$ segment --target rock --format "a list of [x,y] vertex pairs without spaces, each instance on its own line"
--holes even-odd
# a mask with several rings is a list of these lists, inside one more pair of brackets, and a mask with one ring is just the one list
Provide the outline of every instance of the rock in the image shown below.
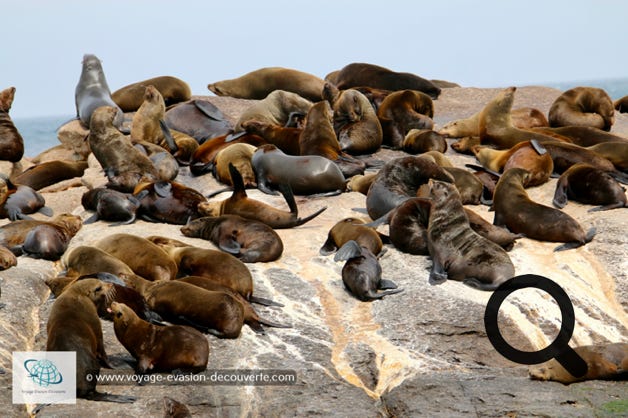
[[89,130],[84,127],[78,119],[75,119],[61,126],[58,131],[57,134],[59,140],[64,147],[73,151],[73,152],[81,157],[80,159],[86,159],[90,152],[89,144],[86,139],[89,134]]

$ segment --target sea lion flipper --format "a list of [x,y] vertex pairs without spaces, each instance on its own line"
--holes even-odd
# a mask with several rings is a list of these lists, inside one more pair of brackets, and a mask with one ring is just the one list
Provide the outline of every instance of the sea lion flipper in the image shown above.
[[44,215],[49,217],[53,216],[54,213],[52,208],[45,206],[41,207],[38,212]]
[[442,264],[438,261],[436,257],[432,257],[433,264],[430,272],[429,279],[429,285],[436,285],[444,283],[447,279],[447,273]]
[[249,132],[245,131],[240,131],[242,132],[235,133],[231,133],[227,135],[224,142],[226,143],[231,142],[247,134]]
[[628,174],[618,171],[611,171],[613,172],[608,172],[609,175],[617,181],[623,184],[628,184]]
[[84,221],[83,220],[83,225],[85,225],[93,223],[97,221],[98,221],[99,217],[97,213],[94,213],[93,215],[88,218]]
[[338,248],[331,234],[328,234],[328,237],[326,241],[320,249],[318,254],[325,256],[329,255],[337,250]]
[[345,243],[337,252],[334,258],[334,261],[343,261],[360,256],[362,251],[360,245],[354,240],[350,240]]
[[266,333],[260,322],[256,321],[250,321],[246,323],[256,334],[265,335],[266,335]]
[[168,198],[172,196],[172,186],[169,182],[165,181],[162,181],[154,183],[154,189],[156,194],[160,197],[164,198]]
[[278,302],[268,299],[252,295],[250,296],[249,297],[249,302],[259,304],[265,306],[271,306],[284,307],[284,305]]
[[174,153],[178,151],[178,147],[171,133],[169,128],[163,119],[160,119],[159,122],[160,127],[164,136],[166,142],[171,153]]
[[386,279],[381,279],[379,283],[379,287],[378,288],[382,290],[391,289],[397,289],[398,287],[395,283],[390,280]]
[[475,164],[465,164],[466,167],[478,171],[482,171],[492,175],[500,179],[501,175],[501,174],[489,169],[479,165]]
[[619,208],[624,207],[624,203],[622,202],[618,202],[611,204],[607,205],[594,207],[589,209],[588,212],[603,211]]
[[229,168],[228,166],[233,186],[233,195],[240,197],[246,197],[246,192],[245,187],[241,173],[237,169],[230,161]]
[[298,218],[296,222],[295,226],[299,226],[305,224],[319,215],[327,209],[327,207],[324,207],[304,218]]
[[206,101],[200,100],[194,100],[194,105],[199,111],[209,118],[218,121],[224,120],[224,116],[222,114],[215,106],[210,103]]
[[225,236],[220,239],[218,247],[222,250],[228,253],[236,255],[240,253],[241,249],[240,245],[233,237],[229,236]]
[[292,326],[290,325],[278,323],[264,318],[259,317],[258,321],[262,324],[270,327],[279,328],[292,328]]
[[568,201],[567,189],[568,185],[568,181],[567,176],[561,176],[560,180],[558,181],[552,203],[558,208],[562,208],[565,207]]
[[289,207],[291,213],[298,217],[298,209],[295,200],[294,196],[293,191],[290,185],[282,183],[278,185],[279,192],[280,191]]
[[547,149],[540,144],[536,139],[532,139],[531,138],[530,143],[532,147],[539,155],[543,155],[547,153]]

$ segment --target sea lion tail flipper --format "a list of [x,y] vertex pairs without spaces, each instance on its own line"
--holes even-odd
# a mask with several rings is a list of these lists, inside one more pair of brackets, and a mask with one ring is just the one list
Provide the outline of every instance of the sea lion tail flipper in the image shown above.
[[547,153],[547,149],[542,145],[535,139],[531,139],[530,142],[531,145],[534,150],[540,155],[544,155]]
[[233,186],[234,196],[238,195],[245,198],[246,194],[245,187],[241,173],[237,169],[230,161],[229,168],[228,166]]
[[[339,189],[337,190],[313,194],[306,196],[309,198],[313,198],[328,197],[341,195],[344,191]],[[273,193],[276,194],[278,193]]]
[[84,221],[82,222],[84,226],[85,225],[90,224],[96,222],[99,218],[98,214],[96,213],[93,214],[93,215],[88,218]]
[[390,216],[395,209],[392,209],[392,210],[388,212],[382,216],[372,222],[363,224],[365,226],[376,228],[383,224],[388,224],[390,220]]
[[239,243],[231,236],[225,236],[220,239],[218,246],[221,250],[226,252],[230,254],[236,255],[240,253],[241,247]]
[[393,289],[397,289],[398,287],[395,283],[390,280],[386,279],[381,279],[379,283],[378,289],[382,290]]
[[38,212],[48,217],[52,217],[54,213],[52,208],[45,206],[41,207]]
[[624,207],[624,203],[622,202],[617,202],[612,204],[608,205],[594,207],[589,209],[588,212],[603,211]]
[[194,105],[199,111],[209,118],[218,121],[224,120],[224,117],[220,111],[213,105],[207,101],[201,100],[194,100]]
[[111,273],[105,272],[99,272],[95,275],[100,281],[110,283],[116,284],[124,287],[128,287],[126,283],[119,277],[118,276]]
[[249,302],[259,304],[265,306],[271,306],[284,307],[284,305],[278,302],[269,299],[251,295],[249,298]]
[[224,142],[226,143],[231,142],[247,134],[249,132],[245,131],[241,131],[237,133],[231,133],[227,135]]
[[566,176],[561,178],[558,182],[556,186],[555,192],[552,203],[558,208],[562,208],[565,207],[568,201],[567,189],[568,185],[568,180]]
[[326,241],[320,249],[319,252],[320,255],[325,256],[329,255],[337,250],[338,248],[331,234],[328,234],[328,237]]
[[298,218],[296,223],[295,226],[299,226],[305,224],[319,215],[328,208],[324,207],[304,218]]
[[361,254],[361,248],[359,244],[354,240],[350,240],[345,243],[337,252],[334,258],[334,261],[343,261],[360,256]]
[[501,174],[477,164],[465,164],[465,166],[474,170],[478,171],[482,171],[490,174],[499,178],[501,177]]
[[292,328],[292,326],[290,325],[278,323],[261,317],[258,320],[260,324],[267,326],[277,328]]
[[254,320],[250,320],[245,323],[257,334],[264,335],[266,335],[266,333],[260,322]]
[[230,187],[226,187],[226,188],[219,189],[205,196],[207,198],[211,198],[221,193],[230,191],[234,191],[234,189]]
[[403,287],[400,289],[387,290],[383,292],[380,292],[370,291],[364,296],[366,296],[363,300],[367,301],[372,300],[376,300],[384,298],[386,296],[396,294],[404,291]]
[[166,181],[160,181],[155,183],[154,184],[154,189],[156,194],[160,197],[164,198],[168,198],[172,196],[172,186],[170,182]]
[[608,172],[609,175],[617,181],[623,184],[628,184],[628,174],[618,171],[611,171],[613,172]]
[[178,147],[171,133],[169,128],[163,119],[160,119],[159,122],[160,127],[164,136],[166,143],[171,153],[174,153],[178,151]]
[[592,227],[587,232],[584,239],[584,242],[576,241],[568,242],[561,245],[555,248],[554,251],[562,251],[570,249],[577,248],[591,241],[595,235],[596,233],[596,228]]
[[112,223],[107,226],[112,227],[123,225],[128,225],[134,223],[136,219],[136,215],[134,214],[128,219],[129,220]]

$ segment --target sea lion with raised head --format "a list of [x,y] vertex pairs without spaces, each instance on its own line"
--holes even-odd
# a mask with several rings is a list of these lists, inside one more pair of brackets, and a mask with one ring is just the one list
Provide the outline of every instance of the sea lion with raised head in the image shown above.
[[130,84],[120,88],[112,93],[112,98],[117,105],[125,112],[134,112],[138,110],[144,101],[146,87],[150,85],[154,86],[163,98],[166,107],[171,106],[177,103],[190,100],[191,96],[191,90],[188,84],[184,81],[178,78],[171,76],[160,76]]
[[394,149],[400,149],[408,132],[413,129],[432,129],[434,125],[433,118],[434,112],[434,108],[432,100],[427,94],[417,91],[411,90],[401,90],[389,94],[382,102],[377,111],[377,116],[381,124],[383,135],[383,144],[389,145]]
[[13,102],[16,89],[15,87],[10,87],[0,92],[0,160],[13,162],[17,162],[21,160],[24,154],[24,140],[9,115],[9,112]]
[[577,201],[584,204],[601,205],[588,210],[590,211],[599,211],[625,207],[627,206],[627,200],[624,188],[613,178],[606,172],[585,163],[579,163],[571,166],[569,169],[562,173],[557,183],[553,200],[553,204],[559,208],[563,208],[567,203],[569,199]]
[[164,120],[165,114],[165,103],[163,98],[157,89],[152,84],[145,87],[144,100],[133,116],[130,135],[132,141],[145,141],[154,144],[159,145],[173,154],[177,152],[178,148],[170,131]]
[[600,129],[609,132],[614,122],[614,108],[613,103],[609,95],[603,89],[591,87],[584,87],[580,86],[567,90],[557,97],[549,109],[548,118],[551,127],[572,126],[587,126]]

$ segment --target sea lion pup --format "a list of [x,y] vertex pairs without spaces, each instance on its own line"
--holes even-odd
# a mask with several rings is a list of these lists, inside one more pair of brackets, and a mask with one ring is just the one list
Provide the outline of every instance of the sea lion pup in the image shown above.
[[116,233],[108,236],[94,243],[93,246],[112,255],[124,263],[136,274],[151,281],[164,280],[171,280],[176,277],[178,270],[177,263],[159,246],[145,238],[130,234],[124,233]]
[[[334,261],[347,261],[342,269],[342,280],[347,290],[358,299],[362,301],[371,301],[382,298],[385,296],[403,292],[392,281],[381,278],[382,270],[378,260],[368,248],[360,246],[356,241],[350,240],[343,245],[338,251],[334,257]],[[378,290],[387,290],[383,292],[378,292]]]
[[189,163],[191,173],[196,176],[202,175],[209,172],[213,172],[214,167],[215,157],[220,150],[230,145],[238,143],[246,143],[257,147],[268,142],[258,135],[244,133],[237,135],[228,134],[216,137],[207,140],[194,151]]
[[96,307],[106,303],[111,297],[112,285],[95,279],[88,279],[75,282],[57,298],[52,306],[47,324],[47,334],[46,351],[76,351],[76,393],[77,397],[91,400],[127,403],[133,402],[136,398],[96,392],[97,378],[85,379],[88,374],[94,377],[99,375],[101,365],[110,368],[107,355],[104,349],[101,324]]
[[252,119],[242,122],[242,127],[247,133],[258,136],[264,139],[265,143],[269,143],[274,145],[288,155],[292,155],[296,156],[300,155],[299,140],[302,132],[302,128],[292,127],[283,127],[271,122]]
[[161,146],[145,141],[132,141],[133,146],[149,158],[156,170],[160,179],[165,180],[174,180],[178,175],[180,166],[178,161],[175,156]]
[[29,214],[39,212],[47,216],[52,216],[53,212],[49,207],[45,206],[45,199],[40,193],[28,186],[24,185],[13,185],[10,180],[1,181],[3,188],[6,186],[6,195],[4,192],[2,198],[6,200],[0,206],[0,218],[8,218],[12,221],[20,219],[30,219]]
[[163,398],[164,418],[191,418],[192,416],[187,406],[184,404],[172,398],[165,396]]
[[612,100],[609,96],[603,89],[591,87],[575,87],[564,92],[554,101],[549,110],[548,117],[549,123],[551,127],[571,126],[588,126],[604,130],[609,132],[614,122],[614,109]]
[[111,122],[116,129],[121,127],[124,120],[124,116],[123,112],[117,104],[113,100],[105,77],[101,62],[94,54],[86,54],[83,56],[81,76],[75,90],[75,104],[77,112],[77,117],[85,127],[91,128],[91,118],[96,109],[103,106],[112,107],[114,112]]
[[599,211],[625,207],[627,206],[627,200],[624,188],[606,172],[605,172],[585,163],[579,163],[573,165],[560,176],[557,183],[553,200],[553,204],[559,208],[563,208],[567,203],[568,199],[574,200],[585,204],[602,205],[597,207],[589,209],[589,211]]
[[380,147],[382,143],[383,137],[382,127],[375,111],[366,97],[357,90],[350,89],[348,90],[340,91],[331,98],[325,97],[332,103],[333,113],[334,129],[342,151],[354,155],[369,154],[377,151]]
[[223,148],[216,154],[214,166],[214,176],[219,182],[224,183],[230,186],[234,186],[230,172],[230,166],[233,165],[240,174],[245,187],[253,188],[257,188],[256,176],[251,163],[251,158],[257,147],[244,143],[236,143]]
[[614,109],[618,111],[620,113],[628,113],[628,95],[626,95],[614,101],[613,104]]
[[165,116],[166,125],[172,130],[178,131],[188,135],[196,139],[199,144],[203,144],[205,140],[230,133],[233,127],[220,110],[214,105],[208,101],[199,99],[189,101],[177,104],[172,108],[167,110]]
[[283,251],[283,244],[278,234],[269,226],[261,222],[236,215],[223,215],[216,217],[203,217],[192,221],[186,225],[182,231],[186,236],[204,239],[210,241],[220,249],[235,256],[245,263],[266,262],[274,261],[280,258]]
[[118,340],[133,357],[137,360],[136,373],[141,374],[156,372],[170,372],[175,370],[188,373],[198,373],[204,371],[207,366],[209,351],[208,339],[201,333],[193,328],[181,325],[156,326],[138,317],[133,310],[123,303],[112,302],[109,310],[113,318],[115,334]]
[[259,100],[263,99],[276,90],[282,90],[298,94],[308,100],[315,101],[321,100],[321,92],[325,81],[314,75],[293,69],[278,67],[267,67],[252,71],[237,78],[233,79],[224,80],[208,84],[207,88],[212,92],[218,96],[227,96],[244,99],[254,99]]
[[312,104],[312,102],[302,97],[295,93],[281,90],[275,90],[267,95],[266,97],[258,102],[253,104],[242,112],[234,128],[235,133],[243,131],[243,123],[248,120],[256,120],[282,126],[288,121],[290,113],[295,112],[307,113]]
[[523,186],[529,173],[525,170],[520,168],[511,168],[503,174],[497,184],[493,198],[495,215],[494,216],[494,225],[507,227],[511,232],[520,233],[529,238],[542,241],[559,242],[566,243],[557,247],[554,251],[564,250],[581,246],[591,241],[595,233],[595,228],[591,228],[586,234],[577,221],[567,214],[557,209],[536,203],[529,198]]
[[431,129],[411,129],[406,134],[401,144],[401,149],[410,154],[421,154],[430,151],[437,151],[441,153],[445,153],[447,149],[447,143],[444,136]]
[[111,226],[130,224],[135,221],[140,204],[139,200],[135,196],[103,187],[93,189],[89,190],[82,195],[81,200],[82,206],[87,210],[95,211],[95,213],[82,223],[89,224],[99,220],[104,220],[114,222]]
[[377,111],[377,116],[381,124],[383,135],[383,144],[389,145],[394,149],[400,149],[408,132],[412,129],[432,129],[434,125],[432,118],[433,118],[434,111],[432,99],[426,94],[418,91],[410,90],[401,90],[389,94],[382,102]]
[[0,227],[0,245],[13,250],[19,254],[22,252],[19,248],[23,243],[30,230],[39,225],[48,224],[64,226],[70,226],[70,227],[76,223],[80,223],[80,217],[70,214],[64,213],[56,216],[49,221],[31,219],[17,220],[6,224]]
[[58,217],[56,222],[50,222],[42,223],[33,227],[26,235],[23,243],[19,248],[23,254],[33,258],[40,258],[52,261],[57,261],[66,250],[70,241],[82,227],[82,222],[80,217],[68,214]]
[[13,102],[16,89],[15,87],[10,87],[0,92],[0,160],[13,162],[17,162],[21,160],[24,154],[24,141],[9,115],[9,112]]
[[367,194],[366,205],[367,211],[370,217],[375,220],[381,217],[407,199],[416,196],[417,190],[431,178],[453,183],[453,177],[442,168],[428,159],[417,156],[408,156],[394,159],[386,163],[378,173]]
[[528,370],[530,378],[534,380],[555,381],[565,384],[588,380],[626,380],[628,373],[628,343],[608,343],[610,344],[590,345],[582,346],[573,348],[576,354],[585,360],[588,366],[586,375],[579,377],[575,377],[565,370],[559,362],[553,359],[541,364],[529,366]]
[[322,255],[328,255],[334,252],[341,247],[347,242],[352,240],[357,242],[361,246],[367,248],[371,253],[376,255],[382,253],[383,244],[381,236],[373,227],[365,226],[365,222],[357,218],[349,217],[336,223],[330,230],[326,241],[318,252]]
[[161,181],[157,182],[140,183],[134,188],[133,195],[140,201],[140,216],[147,221],[156,222],[161,222],[181,225],[186,223],[190,219],[195,219],[201,216],[198,208],[199,204],[206,201],[206,198],[196,190],[173,181]]
[[286,185],[279,185],[279,190],[285,199],[290,211],[288,212],[278,209],[263,202],[249,198],[246,193],[245,186],[242,178],[238,170],[233,165],[229,165],[229,169],[234,187],[233,194],[228,198],[222,201],[214,202],[203,202],[198,205],[199,213],[204,216],[211,216],[215,217],[230,214],[237,215],[262,222],[274,229],[279,229],[290,228],[302,225],[313,219],[327,209],[324,207],[304,218],[298,217],[298,209],[290,186]]
[[18,185],[25,185],[30,187],[35,190],[39,190],[43,188],[57,183],[66,180],[77,177],[82,177],[88,165],[86,161],[53,160],[37,164],[25,170],[11,179],[12,183]]
[[347,182],[346,185],[347,191],[352,191],[367,195],[369,189],[376,177],[378,173],[368,173],[361,175],[360,174],[352,176]]
[[190,100],[191,96],[191,90],[188,84],[184,81],[178,78],[171,76],[159,76],[124,86],[112,93],[112,98],[117,105],[125,112],[134,112],[138,110],[144,101],[146,87],[150,85],[154,86],[163,98],[166,107],[171,106],[177,103]]
[[401,90],[417,90],[427,94],[433,99],[437,99],[442,90],[428,80],[411,73],[401,72],[396,72],[384,67],[366,63],[351,63],[340,69],[334,78],[336,86],[340,89],[348,89],[353,87],[366,86],[386,90],[396,91]]
[[474,205],[478,205],[482,203],[482,201],[484,190],[484,185],[480,179],[471,172],[465,169],[457,167],[443,167],[443,169],[453,177],[455,185],[460,195],[461,200],[464,205],[470,204]]
[[325,193],[337,194],[345,190],[345,178],[338,166],[332,161],[326,158],[318,156],[288,156],[275,146],[270,144],[266,144],[259,147],[252,156],[251,163],[257,177],[258,189],[267,194],[279,194],[271,188],[281,184],[290,186],[294,194],[301,195],[309,195]]
[[6,270],[17,265],[18,261],[16,255],[8,248],[0,244],[0,271]]
[[[449,122],[440,129],[439,133],[447,137],[453,138],[472,137],[479,137],[480,133],[479,122],[482,111],[480,111],[467,118],[460,119]],[[527,107],[521,107],[510,111],[512,124],[515,128],[524,129],[530,129],[540,127],[549,127],[549,124],[543,112],[535,108]]]
[[132,192],[134,187],[140,182],[159,181],[159,174],[148,157],[135,148],[127,138],[112,125],[116,110],[112,107],[104,106],[95,110],[91,118],[90,131],[88,139],[92,152],[102,167],[109,180],[108,187],[124,192]]
[[178,150],[177,146],[164,120],[165,114],[165,103],[163,98],[157,89],[152,84],[145,87],[144,100],[133,116],[130,134],[132,141],[145,141],[154,144],[159,145],[173,154]]
[[454,185],[444,182],[430,179],[428,185],[431,204],[427,234],[428,249],[433,262],[428,282],[433,285],[442,283],[447,280],[454,280],[461,281],[465,284],[479,290],[495,290],[502,282],[514,277],[515,269],[506,251],[498,245],[476,233],[470,226],[458,192]]
[[625,173],[628,172],[628,142],[610,142],[606,143],[600,143],[586,148],[607,159],[612,162],[616,169]]

